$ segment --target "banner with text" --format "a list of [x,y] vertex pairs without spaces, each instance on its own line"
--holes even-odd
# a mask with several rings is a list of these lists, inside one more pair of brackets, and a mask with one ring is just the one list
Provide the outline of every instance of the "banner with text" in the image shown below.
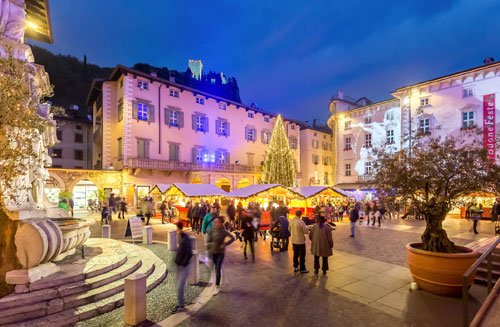
[[488,152],[488,158],[495,160],[496,151],[496,147],[495,114],[496,109],[495,102],[495,94],[489,94],[483,96],[483,143]]

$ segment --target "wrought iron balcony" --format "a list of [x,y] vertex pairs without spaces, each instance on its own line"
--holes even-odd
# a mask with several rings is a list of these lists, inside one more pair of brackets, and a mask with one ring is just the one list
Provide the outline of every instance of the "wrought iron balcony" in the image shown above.
[[261,172],[261,167],[236,164],[203,163],[199,163],[185,162],[162,160],[142,158],[129,158],[127,162],[127,168],[149,169],[154,170],[177,171],[211,171],[231,173],[257,173]]
[[362,175],[358,176],[358,182],[372,182],[374,177],[372,176],[374,175],[368,174],[364,174],[366,175]]

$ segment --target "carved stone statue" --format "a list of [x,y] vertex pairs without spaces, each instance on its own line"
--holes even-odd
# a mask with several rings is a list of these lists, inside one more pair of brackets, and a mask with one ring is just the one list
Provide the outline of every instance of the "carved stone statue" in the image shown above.
[[17,42],[24,43],[24,34],[26,25],[25,0],[0,0],[0,38],[6,38]]

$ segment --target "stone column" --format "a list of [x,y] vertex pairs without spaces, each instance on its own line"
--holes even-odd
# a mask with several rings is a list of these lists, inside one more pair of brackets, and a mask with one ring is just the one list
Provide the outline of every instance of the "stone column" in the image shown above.
[[140,324],[146,320],[146,284],[147,276],[144,274],[137,273],[129,276],[125,278],[125,285],[124,308],[124,320],[125,324],[133,326]]
[[144,226],[142,231],[143,237],[143,244],[150,245],[153,243],[152,226]]
[[168,249],[171,251],[177,251],[177,231],[175,230],[169,230],[168,233]]
[[194,249],[193,254],[193,255],[189,264],[189,273],[188,277],[187,282],[190,285],[197,285],[199,282],[199,251],[195,250]]

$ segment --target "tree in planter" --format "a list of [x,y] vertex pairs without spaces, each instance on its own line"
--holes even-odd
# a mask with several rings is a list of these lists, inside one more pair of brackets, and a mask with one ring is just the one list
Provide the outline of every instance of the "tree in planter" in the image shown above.
[[439,138],[423,139],[418,140],[411,150],[405,149],[392,153],[377,151],[374,167],[375,174],[373,182],[378,189],[380,196],[386,204],[400,207],[409,206],[414,208],[425,217],[426,229],[421,237],[423,250],[435,252],[454,253],[458,251],[454,244],[448,237],[442,226],[443,221],[450,210],[463,204],[461,198],[475,192],[485,191],[494,193],[499,191],[500,176],[499,168],[493,161],[489,159],[486,152],[479,143],[474,141],[467,143],[454,137],[449,136],[444,139]]
[[272,132],[271,139],[265,154],[265,158],[263,164],[263,170],[262,183],[267,184],[273,184],[277,183],[289,187],[295,186],[296,181],[296,177],[292,153],[290,149],[284,126],[283,121],[279,114]]

